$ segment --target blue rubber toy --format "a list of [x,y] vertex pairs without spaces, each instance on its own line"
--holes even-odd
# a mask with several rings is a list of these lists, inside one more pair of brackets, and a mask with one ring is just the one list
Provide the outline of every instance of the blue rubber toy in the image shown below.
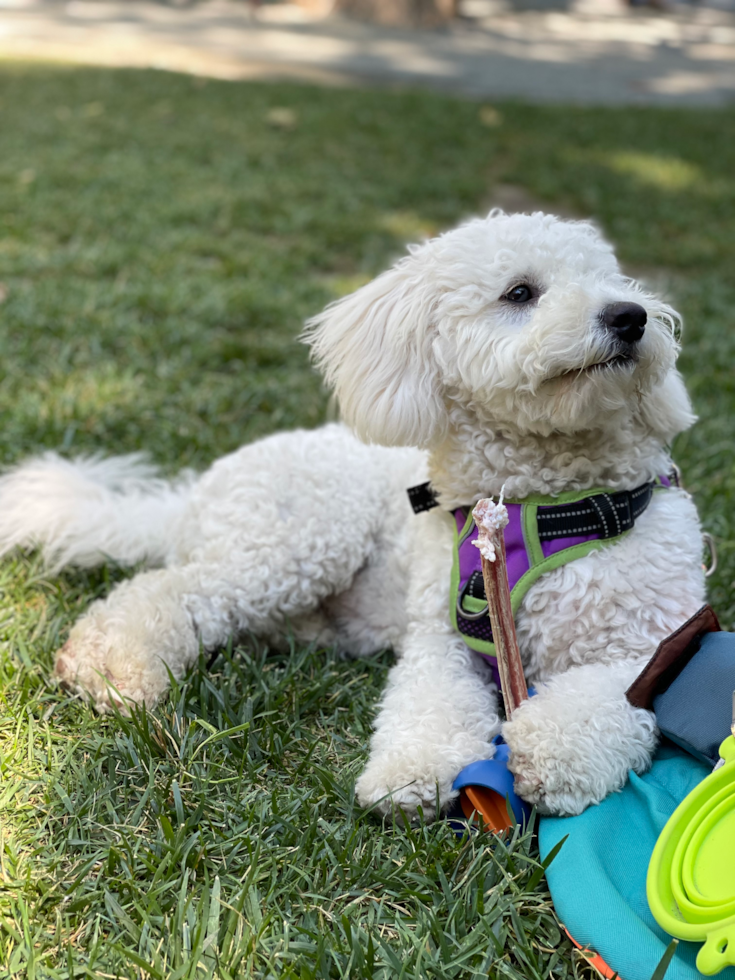
[[460,791],[460,806],[465,817],[471,818],[474,813],[479,813],[488,829],[502,834],[513,826],[513,821],[508,812],[508,804],[517,823],[523,825],[527,822],[532,808],[514,792],[514,777],[508,768],[509,748],[499,734],[493,739],[496,749],[493,759],[476,761],[465,767],[454,780],[453,789]]

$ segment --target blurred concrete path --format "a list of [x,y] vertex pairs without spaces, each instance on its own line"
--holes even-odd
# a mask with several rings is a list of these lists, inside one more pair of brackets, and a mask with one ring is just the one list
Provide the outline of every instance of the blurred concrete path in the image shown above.
[[642,7],[626,9],[616,0],[577,0],[572,9],[536,2],[541,9],[512,10],[506,0],[465,0],[463,9],[468,15],[443,31],[389,29],[335,18],[309,19],[299,7],[272,3],[255,9],[238,0],[209,0],[185,7],[142,0],[0,0],[0,57],[57,60],[100,65],[155,67],[227,79],[288,77],[329,83],[362,82],[429,86],[483,98],[517,97],[528,100],[608,104],[625,103],[711,105],[735,100],[735,12],[731,0],[719,0],[720,7],[681,4],[663,13]]

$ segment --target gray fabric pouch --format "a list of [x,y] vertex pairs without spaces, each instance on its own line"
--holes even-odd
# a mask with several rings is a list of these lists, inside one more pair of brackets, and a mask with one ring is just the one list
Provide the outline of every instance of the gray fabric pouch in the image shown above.
[[730,734],[735,686],[735,633],[713,632],[700,637],[698,649],[666,689],[653,698],[653,707],[660,732],[698,759],[713,766],[720,760],[718,750],[722,741]]

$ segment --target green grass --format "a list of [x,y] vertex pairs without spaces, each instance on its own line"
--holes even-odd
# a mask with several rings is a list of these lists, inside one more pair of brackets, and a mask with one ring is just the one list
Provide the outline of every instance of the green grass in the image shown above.
[[[383,269],[407,241],[438,230],[487,205],[496,182],[515,183],[546,202],[593,214],[616,243],[625,262],[665,282],[688,321],[682,363],[702,422],[676,445],[676,456],[722,554],[710,594],[726,628],[735,627],[735,564],[733,436],[735,332],[735,112],[540,108],[503,104],[499,126],[483,126],[476,104],[435,95],[208,82],[165,74],[2,65],[0,72],[0,281],[0,459],[5,465],[43,446],[79,451],[147,449],[167,470],[204,464],[247,440],[289,425],[315,425],[325,417],[327,398],[295,338],[303,318]],[[124,574],[114,568],[48,577],[33,555],[19,555],[0,565],[2,644],[0,660],[0,977],[448,977],[568,978],[584,970],[553,916],[531,834],[493,848],[486,837],[458,840],[444,823],[412,830],[379,824],[355,806],[352,785],[365,757],[373,708],[390,662],[388,653],[354,664],[320,649],[268,655],[255,642],[222,652],[208,670],[202,664],[154,715],[102,719],[52,686],[51,659],[75,616]],[[295,123],[287,129],[268,122],[273,107],[293,110]]]

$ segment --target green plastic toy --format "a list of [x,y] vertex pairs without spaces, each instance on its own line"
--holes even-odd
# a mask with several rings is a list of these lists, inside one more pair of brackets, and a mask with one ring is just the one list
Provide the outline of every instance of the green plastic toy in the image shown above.
[[670,817],[655,846],[649,866],[646,886],[649,906],[658,924],[671,935],[687,941],[705,942],[697,955],[696,968],[705,975],[712,975],[735,963],[735,739],[731,734],[720,746],[719,752],[723,762],[686,797]]

